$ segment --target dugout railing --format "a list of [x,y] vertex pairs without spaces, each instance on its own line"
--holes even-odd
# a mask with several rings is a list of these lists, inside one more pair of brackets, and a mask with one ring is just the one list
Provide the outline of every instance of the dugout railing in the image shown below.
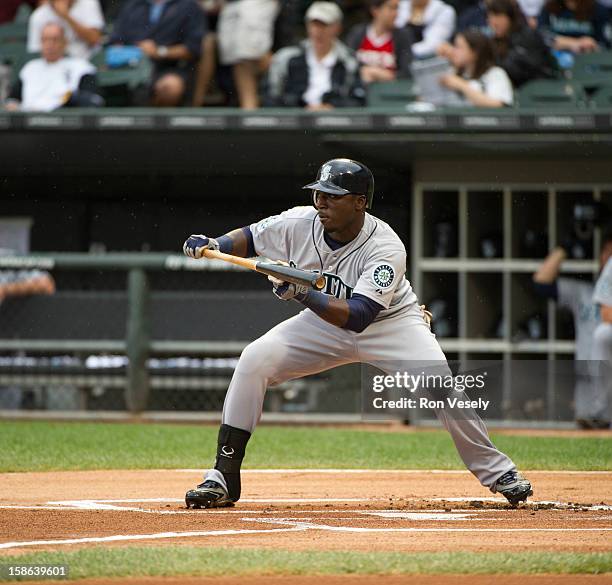
[[[242,290],[240,281],[232,290],[206,290],[206,282],[229,272],[237,275],[243,270],[218,261],[203,262],[168,254],[120,253],[90,254],[58,253],[27,256],[0,256],[0,271],[38,269],[56,274],[96,272],[104,280],[118,274],[127,276],[109,290],[88,290],[59,288],[54,294],[6,298],[0,305],[0,409],[12,416],[18,413],[52,415],[68,410],[74,413],[91,409],[105,413],[164,411],[167,418],[181,419],[181,415],[217,419],[238,356],[247,344],[278,322],[296,313],[299,307],[292,303],[278,303],[268,290]],[[318,398],[325,386],[325,377],[312,377],[305,381],[290,382],[278,387],[279,392],[268,393],[267,408],[273,412],[283,412],[282,418],[297,418],[302,412],[335,409],[328,396],[326,407]],[[192,288],[167,290],[151,287],[151,281],[197,272],[203,291]],[[356,411],[355,400],[348,410]]]
[[[0,256],[0,271],[36,269],[45,270],[57,277],[59,286],[55,294],[5,298],[0,305],[0,418],[123,419],[137,415],[146,420],[218,420],[226,391],[238,357],[245,345],[300,309],[298,303],[280,303],[270,292],[267,281],[219,261],[198,261],[171,254],[131,253],[47,253],[27,256]],[[528,426],[566,426],[571,424],[573,361],[535,361],[522,342],[514,345],[518,362],[494,353],[499,340],[483,339],[477,349],[468,337],[457,339],[440,334],[440,342],[449,359],[469,368],[483,366],[503,376],[490,392],[494,405],[487,420],[499,425]],[[358,365],[348,365],[320,375],[286,383],[266,395],[264,420],[279,422],[360,422],[362,372]],[[420,289],[424,266],[418,258],[415,284]],[[430,425],[434,418],[416,415],[409,422]],[[217,289],[208,285],[230,275],[234,286],[224,279]],[[564,351],[573,349],[573,342],[566,341]],[[555,392],[551,392],[551,380],[557,380]],[[66,274],[78,276],[67,280]]]

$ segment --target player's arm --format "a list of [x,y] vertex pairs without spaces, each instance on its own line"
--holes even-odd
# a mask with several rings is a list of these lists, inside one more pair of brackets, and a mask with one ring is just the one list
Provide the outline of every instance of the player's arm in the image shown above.
[[533,275],[533,279],[534,283],[549,285],[553,283],[557,278],[561,267],[562,262],[566,259],[567,255],[566,251],[560,247],[555,247],[548,255],[538,270]]
[[300,303],[314,312],[320,317],[333,325],[359,333],[366,329],[384,307],[364,295],[354,294],[352,298],[347,300],[337,299],[329,295],[304,287],[284,282],[273,277],[268,278],[274,285],[273,290],[275,295],[282,300],[292,299]]
[[538,270],[532,276],[535,292],[541,296],[551,299],[558,300],[559,294],[557,279],[560,271],[561,265],[567,256],[565,249],[561,247],[555,247],[546,258]]
[[612,258],[607,260],[607,261],[602,270],[596,283],[593,295],[593,302],[599,305],[600,309],[600,314],[602,322],[607,323],[612,323]]
[[186,240],[183,246],[184,255],[197,259],[201,258],[204,250],[218,250],[224,253],[242,257],[250,257],[255,256],[255,252],[253,238],[251,230],[249,226],[245,226],[231,231],[217,238],[211,238],[202,234],[192,235]]
[[360,333],[370,325],[383,307],[367,297],[357,294],[348,300],[338,299],[317,291],[309,289],[300,296],[296,296],[295,300],[311,310],[326,321],[339,327]]

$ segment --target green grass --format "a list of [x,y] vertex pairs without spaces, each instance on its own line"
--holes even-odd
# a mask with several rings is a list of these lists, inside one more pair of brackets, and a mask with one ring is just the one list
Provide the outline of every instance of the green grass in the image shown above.
[[[217,430],[215,426],[142,424],[68,423],[33,422],[0,422],[0,472],[60,470],[119,469],[200,468],[209,464],[214,458]],[[258,429],[249,445],[245,468],[333,468],[462,469],[463,465],[456,453],[450,438],[446,432],[398,433],[326,428],[296,427],[262,427]],[[612,439],[603,438],[533,437],[503,435],[492,438],[498,447],[511,456],[521,469],[612,470]]]
[[187,575],[249,575],[386,574],[529,574],[545,573],[566,574],[597,574],[612,572],[612,553],[576,553],[554,552],[497,553],[443,552],[439,553],[347,552],[326,552],[314,551],[292,552],[279,550],[229,549],[170,546],[165,547],[148,547],[92,548],[69,552],[44,552],[0,558],[2,565],[17,562],[21,564],[68,564],[70,578]]

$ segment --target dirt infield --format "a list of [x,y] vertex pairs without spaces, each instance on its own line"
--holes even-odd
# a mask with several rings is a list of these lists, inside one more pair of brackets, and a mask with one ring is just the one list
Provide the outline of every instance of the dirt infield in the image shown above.
[[231,546],[293,550],[415,551],[510,551],[537,550],[574,551],[610,551],[612,539],[612,508],[608,499],[612,491],[612,472],[528,472],[534,485],[534,503],[512,510],[505,501],[482,488],[469,473],[461,471],[246,471],[243,480],[243,498],[235,508],[220,510],[186,510],[182,498],[185,491],[199,480],[199,472],[186,470],[162,471],[100,471],[4,474],[0,476],[0,556],[36,550],[66,550],[87,546],[186,544],[204,546]]

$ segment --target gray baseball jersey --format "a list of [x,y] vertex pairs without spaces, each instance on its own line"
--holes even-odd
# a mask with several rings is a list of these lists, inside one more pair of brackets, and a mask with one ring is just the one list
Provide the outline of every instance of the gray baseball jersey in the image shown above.
[[612,306],[612,258],[609,258],[596,283],[593,298],[593,302],[602,305]]
[[[594,336],[592,357],[599,368],[598,376],[594,385],[596,392],[596,403],[597,409],[595,418],[608,421],[612,421],[612,323],[602,321],[594,331]],[[592,301],[600,305],[612,306],[612,258],[609,258],[596,283]]]
[[354,292],[366,296],[384,307],[375,320],[382,320],[402,313],[417,306],[417,298],[405,277],[406,263],[406,253],[404,245],[389,225],[367,213],[361,231],[355,239],[339,249],[332,250],[324,240],[323,229],[315,208],[303,206],[294,208],[251,225],[255,250],[258,255],[274,260],[283,260],[301,269],[316,271],[325,274],[327,285],[323,292],[340,299],[349,299]]
[[575,338],[576,347],[575,360],[591,360],[593,333],[600,320],[599,309],[593,301],[593,293],[594,287],[592,283],[569,278],[559,278],[557,282],[558,296],[558,302],[560,306],[565,306],[571,310],[574,318]]
[[[405,276],[406,266],[406,248],[389,225],[366,213],[363,228],[354,240],[334,251],[324,241],[322,225],[313,207],[297,207],[250,225],[256,253],[272,260],[289,262],[301,269],[318,271],[326,275],[327,285],[323,292],[344,300],[357,293],[372,299],[383,307],[374,321],[360,333],[330,324],[308,308],[279,324],[245,348],[236,367],[225,399],[222,423],[252,432],[260,419],[266,388],[292,379],[314,374],[344,364],[359,362],[372,364],[388,373],[395,373],[398,364],[410,361],[446,363],[445,357],[435,337],[423,320],[417,298]],[[475,412],[471,418],[457,418],[440,408],[436,414],[453,439],[459,454],[468,468],[485,486],[494,489],[495,481],[505,472],[515,469],[514,463],[491,443],[484,424]],[[207,477],[221,482],[220,474],[211,469]]]

